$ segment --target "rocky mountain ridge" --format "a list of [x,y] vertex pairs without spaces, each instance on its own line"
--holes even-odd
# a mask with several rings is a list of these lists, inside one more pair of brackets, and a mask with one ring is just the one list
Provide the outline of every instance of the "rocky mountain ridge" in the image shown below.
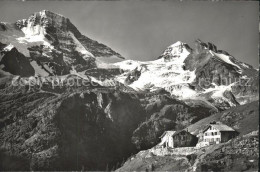
[[[101,63],[100,60],[95,60],[98,58],[112,59],[113,62],[116,58],[119,61],[124,59],[121,55],[117,53],[110,48],[81,34],[75,26],[71,23],[69,19],[61,15],[45,10],[36,12],[27,19],[19,20],[15,23],[12,24],[0,22],[0,33],[1,43],[7,46],[13,46],[30,61],[31,66],[35,71],[28,74],[32,76],[36,75],[41,76],[60,75],[69,74],[71,70],[81,71],[92,68],[94,68],[98,65],[95,63]],[[3,70],[12,74],[16,74],[18,73],[13,73],[5,68]],[[19,74],[23,76],[23,73]]]
[[180,99],[202,99],[222,109],[226,109],[241,104],[245,104],[258,99],[258,94],[259,90],[258,85],[258,71],[251,66],[247,64],[240,62],[223,50],[218,50],[214,44],[210,43],[206,44],[200,40],[195,40],[195,49],[191,49],[190,46],[185,43],[179,41],[169,46],[157,60],[153,61],[144,62],[129,60],[121,62],[115,63],[121,70],[129,71],[129,73],[124,73],[115,78],[116,80],[129,86],[138,91],[143,90],[147,90],[154,91],[162,88]]

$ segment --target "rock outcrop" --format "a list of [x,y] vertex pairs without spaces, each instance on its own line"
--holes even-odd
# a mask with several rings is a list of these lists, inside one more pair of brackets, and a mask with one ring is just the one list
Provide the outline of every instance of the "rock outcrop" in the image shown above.
[[14,75],[27,76],[33,76],[35,73],[34,69],[30,63],[30,61],[14,47],[10,44],[11,45],[6,45],[2,44],[0,48],[1,53],[0,66],[3,66],[0,68],[4,71],[7,71],[12,74]]

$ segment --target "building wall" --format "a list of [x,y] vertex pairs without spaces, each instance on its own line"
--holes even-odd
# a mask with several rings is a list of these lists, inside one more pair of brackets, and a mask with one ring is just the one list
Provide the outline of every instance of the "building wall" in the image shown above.
[[167,147],[173,147],[173,140],[171,136],[171,134],[170,136],[167,132],[162,139],[161,137],[161,141],[160,145],[164,147],[164,146]]
[[221,142],[226,142],[235,137],[236,137],[237,133],[238,132],[234,132],[230,131],[230,132],[225,131],[227,132],[224,131],[222,132],[221,133],[221,138],[222,136]]
[[165,136],[161,138],[161,142],[160,145],[167,144],[165,143],[169,140],[168,139],[167,135],[163,135]]
[[195,136],[194,136],[187,132],[182,132],[178,134],[173,137],[174,147],[184,147],[195,146],[197,144],[198,138]]
[[171,137],[169,137],[169,143],[168,141],[169,145],[167,145],[171,148],[175,147],[174,146],[173,138]]
[[208,129],[208,130],[205,131],[203,137],[204,137],[203,140],[205,142],[217,144],[221,142],[222,139],[221,132],[215,128],[210,126]]

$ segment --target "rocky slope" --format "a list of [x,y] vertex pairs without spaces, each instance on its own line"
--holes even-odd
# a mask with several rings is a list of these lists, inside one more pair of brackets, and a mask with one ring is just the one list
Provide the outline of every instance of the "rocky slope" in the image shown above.
[[55,90],[51,88],[47,89],[48,85],[42,88],[34,86],[29,89],[28,85],[18,87],[9,85],[13,78],[2,78],[0,93],[1,100],[0,105],[1,114],[0,119],[0,157],[1,161],[0,166],[1,170],[100,170],[111,169],[125,158],[136,152],[136,148],[131,142],[132,132],[144,118],[142,109],[139,100],[129,94],[118,91],[114,91],[89,87],[78,87],[73,89],[63,90],[60,94],[60,90]]
[[258,169],[259,151],[258,153],[259,140],[258,133],[255,135],[250,135],[237,138],[226,144],[222,145],[213,151],[205,155],[204,156],[197,165],[196,171],[257,171]]
[[[91,68],[95,68],[98,63],[102,63],[102,58],[108,62],[110,58],[113,61],[117,60],[118,61],[124,59],[121,55],[117,53],[110,48],[81,34],[75,26],[71,23],[69,19],[61,15],[45,10],[33,14],[27,19],[19,20],[13,24],[1,22],[0,25],[0,33],[1,43],[7,45],[5,49],[9,47],[15,47],[19,54],[23,54],[30,62],[30,68],[34,67],[35,73],[31,72],[30,75],[48,76],[51,75],[62,75],[70,73],[70,70],[82,71]],[[13,74],[17,74],[5,66],[2,69]],[[18,74],[23,75],[23,73],[18,73]],[[2,50],[0,50],[0,51],[2,55]]]
[[241,105],[236,107],[231,108],[225,111],[217,113],[201,120],[189,126],[188,125],[188,130],[193,132],[191,133],[196,134],[198,134],[200,130],[202,130],[208,124],[211,122],[216,121],[220,121],[220,122],[232,127],[240,133],[240,135],[248,134],[248,133],[253,131],[257,129],[259,124],[259,103],[260,102],[256,101],[245,105]]

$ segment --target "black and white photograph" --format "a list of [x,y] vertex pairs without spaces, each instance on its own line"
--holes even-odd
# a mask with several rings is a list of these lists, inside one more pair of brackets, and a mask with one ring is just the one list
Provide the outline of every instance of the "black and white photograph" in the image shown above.
[[41,0],[2,0],[0,4],[0,171],[105,171],[128,172],[136,171],[181,172],[223,172],[258,171],[259,167],[259,27],[259,1],[240,1],[206,0],[201,1],[183,0],[88,0],[83,1]]

